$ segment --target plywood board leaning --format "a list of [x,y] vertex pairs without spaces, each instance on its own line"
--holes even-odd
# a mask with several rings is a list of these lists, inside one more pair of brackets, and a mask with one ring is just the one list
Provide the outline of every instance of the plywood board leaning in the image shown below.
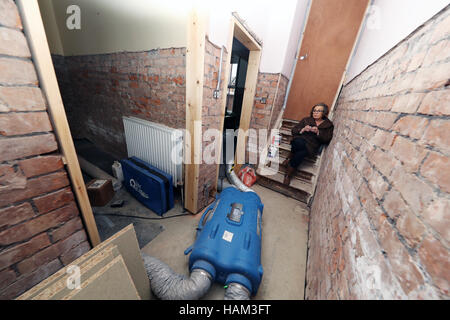
[[[136,235],[133,225],[132,223],[103,242],[109,244],[113,244],[117,246],[138,292],[142,300],[150,300],[152,297],[150,286],[150,282],[144,266]],[[99,246],[103,246],[102,242]]]
[[63,278],[67,276],[68,272],[67,272],[70,266],[76,265],[80,266],[84,264],[90,259],[91,259],[96,255],[105,250],[109,246],[111,246],[111,243],[105,241],[100,245],[82,255],[67,266],[61,269],[52,275],[18,297],[17,300],[27,300],[33,298],[44,290],[49,287]]
[[[115,258],[121,255],[117,247],[118,246],[110,245],[110,246],[82,264],[78,266],[80,274],[80,284],[88,279],[105,266]],[[43,290],[38,294],[33,297],[32,300],[59,300],[70,293],[73,289],[68,287],[67,281],[71,274],[66,274],[66,276],[61,278],[57,281]]]
[[87,280],[82,283],[79,289],[72,290],[63,300],[141,300],[132,279],[128,271],[122,256],[119,256],[102,268]]
[[145,270],[136,236],[133,225],[130,224],[97,246],[74,261],[68,266],[60,270],[50,277],[46,279],[17,298],[19,300],[24,300],[31,299],[41,293],[56,282],[60,280],[67,275],[67,270],[69,266],[76,265],[82,265],[95,256],[103,251],[111,245],[116,245],[125,262],[128,270],[134,282],[140,296],[144,300],[150,300],[152,296],[149,279]]

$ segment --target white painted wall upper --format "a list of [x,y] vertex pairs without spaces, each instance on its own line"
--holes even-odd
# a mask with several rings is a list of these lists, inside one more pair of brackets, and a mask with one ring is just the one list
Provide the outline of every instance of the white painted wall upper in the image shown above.
[[400,42],[421,25],[449,4],[449,0],[374,0],[370,9],[370,13],[363,30],[347,73],[344,83],[349,82],[366,68]]
[[[188,12],[194,2],[200,3],[209,13],[209,24],[207,31],[210,40],[218,46],[227,45],[231,14],[236,11],[240,16],[263,43],[260,71],[272,73],[282,73],[289,78],[295,62],[295,56],[304,22],[309,0],[283,0],[275,2],[270,0],[106,0],[39,0],[40,7],[47,33],[51,53],[70,55],[95,54],[114,52],[150,50],[158,48],[185,47],[187,43],[186,33]],[[449,3],[449,0],[373,0],[371,14],[364,27],[344,82],[347,83]],[[68,5],[77,4],[81,10],[81,30],[69,30],[66,25],[66,19],[70,16],[66,12]]]
[[299,41],[303,34],[306,21],[307,21],[308,8],[310,3],[310,0],[308,1],[298,1],[295,15],[294,20],[292,24],[288,46],[286,52],[282,73],[289,78],[291,77],[291,74],[295,66],[297,50],[299,49]]
[[[272,73],[282,73],[289,78],[295,61],[295,57],[309,0],[284,0],[276,2],[270,0],[126,0],[38,0],[46,29],[51,52],[68,56],[73,55],[98,54],[125,51],[139,51],[159,48],[182,47],[187,46],[187,21],[189,11],[195,3],[205,9],[208,19],[207,33],[213,44],[227,46],[231,12],[236,12],[263,43],[260,71]],[[65,23],[71,14],[67,14],[67,8],[72,4],[80,6],[81,30],[70,30]]]
[[[224,1],[215,0],[207,2],[209,5],[209,27],[207,31],[210,41],[220,46],[227,46],[231,13],[236,11],[249,28],[263,43],[260,70],[261,72],[278,73],[282,72],[285,75],[289,77],[297,48],[308,0],[284,0],[275,2],[272,0],[232,0]],[[286,59],[290,61],[285,63]],[[226,49],[230,52],[230,48]]]
[[41,15],[44,25],[46,33],[48,43],[50,50],[50,52],[55,54],[64,55],[63,45],[61,39],[59,32],[59,28],[56,23],[56,19],[52,2],[52,0],[39,0],[38,2],[39,4]]
[[[192,4],[188,1],[180,0],[52,0],[54,15],[50,10],[49,0],[39,0],[41,13],[43,17],[51,52],[68,55],[98,54],[125,51],[140,51],[160,48],[185,47],[187,43],[187,17]],[[71,15],[66,12],[69,5],[76,5],[80,6],[81,29],[69,30],[66,25],[66,20]],[[58,36],[62,45],[58,45]],[[53,29],[57,26],[57,32]]]

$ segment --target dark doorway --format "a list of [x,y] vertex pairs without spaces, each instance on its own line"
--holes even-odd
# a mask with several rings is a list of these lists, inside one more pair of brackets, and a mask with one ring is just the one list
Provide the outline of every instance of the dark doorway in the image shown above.
[[219,170],[219,179],[222,186],[222,180],[225,176],[226,171],[225,166],[226,163],[234,163],[238,135],[237,134],[240,124],[245,86],[249,56],[250,52],[242,43],[235,38],[233,38],[233,42],[230,63],[230,72],[228,85],[226,106],[224,119],[223,138],[222,161]]
[[224,130],[229,129],[235,130],[239,128],[241,115],[243,98],[244,94],[248,63],[249,55],[250,51],[240,42],[234,37],[233,42],[230,65],[231,64],[227,95],[227,101],[224,125]]

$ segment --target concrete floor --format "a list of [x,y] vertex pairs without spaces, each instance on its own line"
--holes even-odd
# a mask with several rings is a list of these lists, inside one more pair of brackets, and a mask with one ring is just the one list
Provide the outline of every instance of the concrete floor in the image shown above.
[[[264,273],[262,281],[257,294],[253,299],[260,300],[304,300],[304,294],[307,248],[308,218],[309,214],[305,204],[256,184],[253,189],[257,192],[264,204],[262,243],[262,262]],[[183,255],[184,250],[194,242],[196,229],[201,213],[157,221],[164,226],[164,231],[143,248],[143,252],[156,257],[169,265],[174,271],[189,276],[188,263],[188,256]],[[210,291],[203,299],[210,300],[222,300],[224,295],[224,290],[222,285],[215,283]],[[178,203],[173,209],[163,216],[170,216],[181,212],[181,207]]]

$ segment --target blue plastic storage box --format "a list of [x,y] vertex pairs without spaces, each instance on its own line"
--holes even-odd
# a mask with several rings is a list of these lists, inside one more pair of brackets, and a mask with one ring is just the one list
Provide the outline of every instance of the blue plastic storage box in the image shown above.
[[120,160],[124,177],[124,183],[128,191],[138,200],[144,205],[159,215],[162,215],[174,206],[173,187],[172,176],[143,161],[136,157],[131,157],[131,158]]

